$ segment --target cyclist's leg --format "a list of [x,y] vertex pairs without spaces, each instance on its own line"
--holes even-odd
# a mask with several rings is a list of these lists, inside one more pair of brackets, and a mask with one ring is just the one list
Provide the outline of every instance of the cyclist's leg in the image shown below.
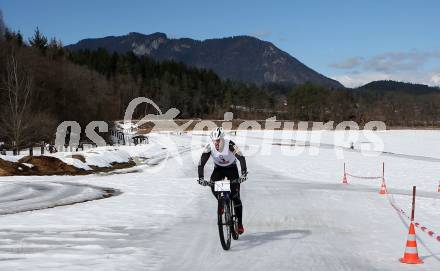
[[[232,183],[231,186],[231,198],[234,204],[235,213],[236,213],[238,220],[239,225],[242,225],[242,215],[243,209],[242,202],[240,198],[240,184],[238,183]],[[231,180],[239,179],[239,175],[237,166],[235,164],[235,167],[228,167],[227,177]]]
[[239,225],[242,225],[242,217],[243,209],[242,202],[240,198],[240,184],[236,183],[232,184],[231,185],[231,194],[234,205],[235,212],[237,216]]

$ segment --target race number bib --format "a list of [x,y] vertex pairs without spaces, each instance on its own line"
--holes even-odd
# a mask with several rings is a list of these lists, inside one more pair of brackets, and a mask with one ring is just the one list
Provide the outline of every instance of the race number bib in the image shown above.
[[228,180],[226,181],[218,181],[214,183],[214,191],[219,192],[230,192],[230,181]]

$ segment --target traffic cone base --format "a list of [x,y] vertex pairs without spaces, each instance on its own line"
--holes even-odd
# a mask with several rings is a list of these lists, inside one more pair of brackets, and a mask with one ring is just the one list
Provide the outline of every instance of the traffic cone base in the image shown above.
[[348,181],[345,172],[343,178],[342,183],[344,184],[348,184]]
[[412,264],[420,264],[424,262],[419,258],[418,254],[416,238],[414,224],[411,222],[409,229],[409,232],[407,241],[403,258],[398,259],[401,263]]
[[383,195],[387,194],[387,191],[386,186],[384,181],[383,179],[381,186],[379,193],[379,194]]
[[412,254],[409,254],[405,253],[403,258],[401,258],[398,260],[402,263],[409,264],[421,264],[424,262],[418,258],[412,259]]

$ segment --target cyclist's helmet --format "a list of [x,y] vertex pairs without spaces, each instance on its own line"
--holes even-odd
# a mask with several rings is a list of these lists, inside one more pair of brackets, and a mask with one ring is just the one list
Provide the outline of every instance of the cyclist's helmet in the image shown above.
[[225,133],[224,132],[223,128],[221,127],[216,127],[218,128],[214,128],[211,133],[210,136],[212,140],[216,140],[224,138]]

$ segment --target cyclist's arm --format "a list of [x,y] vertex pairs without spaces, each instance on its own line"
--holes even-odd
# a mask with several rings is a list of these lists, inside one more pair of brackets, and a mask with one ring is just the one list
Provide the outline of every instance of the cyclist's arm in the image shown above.
[[211,152],[209,144],[205,147],[205,148],[201,156],[198,166],[198,174],[199,178],[204,178],[204,167],[210,156]]
[[242,153],[236,144],[232,141],[230,141],[229,146],[230,151],[235,155],[236,159],[240,162],[241,172],[247,172],[246,160]]

